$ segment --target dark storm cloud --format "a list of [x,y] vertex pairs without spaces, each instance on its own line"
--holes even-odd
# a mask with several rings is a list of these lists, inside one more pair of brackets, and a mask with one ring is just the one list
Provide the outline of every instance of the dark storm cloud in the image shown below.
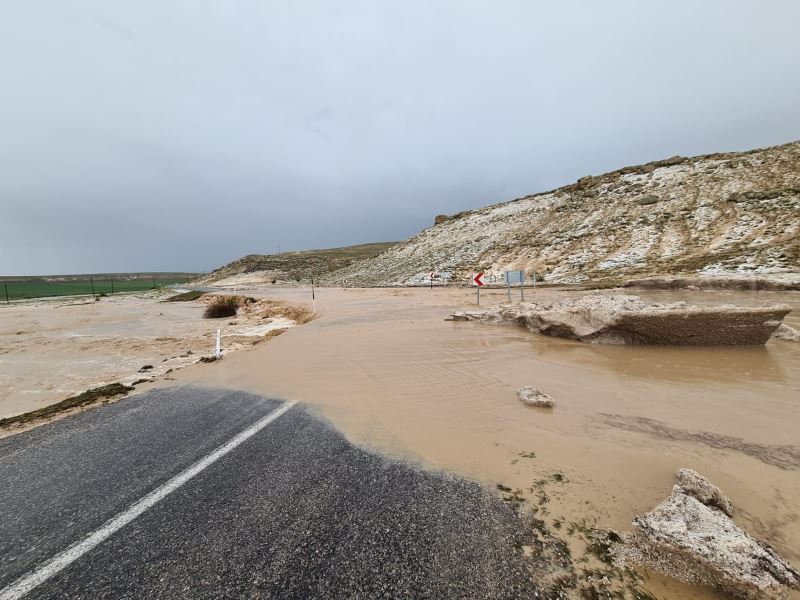
[[667,156],[742,149],[785,142],[800,137],[800,38],[796,34],[800,5],[796,1],[558,2],[266,2],[259,0],[220,2],[9,1],[0,5],[0,193],[2,216],[0,274],[212,268],[243,254],[405,238],[431,223],[435,214],[455,212],[555,187],[585,175]]

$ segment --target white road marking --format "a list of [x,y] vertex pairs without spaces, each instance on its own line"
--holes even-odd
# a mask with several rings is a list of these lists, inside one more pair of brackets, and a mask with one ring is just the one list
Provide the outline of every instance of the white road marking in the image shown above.
[[296,401],[290,401],[264,417],[220,447],[145,496],[78,542],[53,557],[39,567],[0,591],[0,600],[17,600],[78,559],[171,493],[269,424],[277,419],[295,405]]

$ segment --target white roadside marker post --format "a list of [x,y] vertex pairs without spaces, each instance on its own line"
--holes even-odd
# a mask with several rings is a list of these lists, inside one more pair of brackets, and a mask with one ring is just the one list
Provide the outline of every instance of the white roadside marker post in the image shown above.
[[218,328],[216,336],[215,355],[216,359],[221,357],[221,330]]

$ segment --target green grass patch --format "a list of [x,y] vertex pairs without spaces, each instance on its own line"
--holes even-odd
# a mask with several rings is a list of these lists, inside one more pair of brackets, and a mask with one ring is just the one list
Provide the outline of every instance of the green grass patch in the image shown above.
[[16,424],[25,424],[43,418],[53,416],[66,410],[90,404],[100,400],[126,394],[135,388],[118,383],[113,383],[108,385],[88,390],[78,395],[66,399],[60,402],[29,412],[2,419],[0,419],[0,427]]
[[187,283],[194,274],[169,273],[143,274],[101,274],[92,276],[86,275],[51,276],[29,277],[0,277],[0,302],[5,301],[7,292],[9,300],[15,300],[80,295],[110,295],[114,293],[139,292]]

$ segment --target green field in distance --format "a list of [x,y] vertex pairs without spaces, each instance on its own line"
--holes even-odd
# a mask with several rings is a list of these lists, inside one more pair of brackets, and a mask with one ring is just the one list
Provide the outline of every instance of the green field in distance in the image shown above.
[[77,295],[106,294],[143,291],[174,285],[187,284],[199,276],[194,273],[122,273],[118,274],[77,275],[26,277],[0,277],[0,302],[6,302],[6,291],[9,300],[13,300]]

